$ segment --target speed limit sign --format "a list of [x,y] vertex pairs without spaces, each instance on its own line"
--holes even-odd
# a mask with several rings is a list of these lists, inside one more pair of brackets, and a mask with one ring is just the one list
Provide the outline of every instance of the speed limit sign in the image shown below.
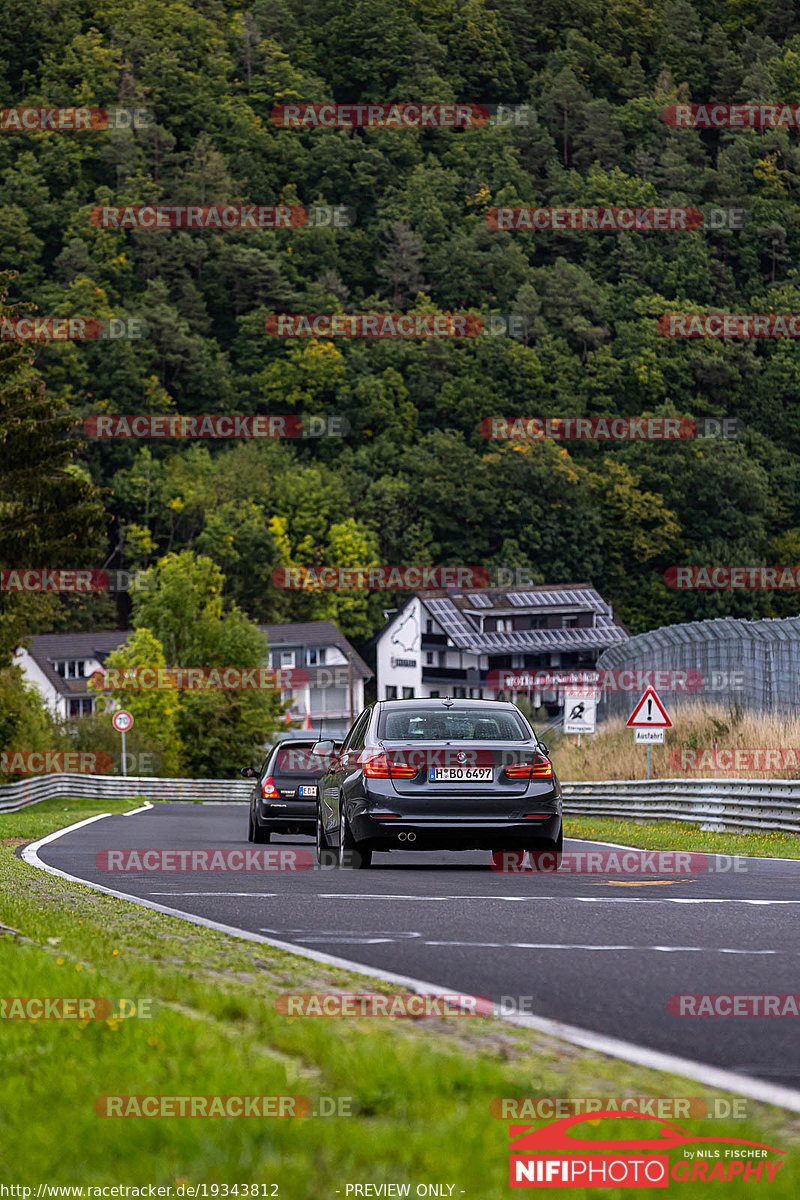
[[120,710],[115,712],[112,718],[112,723],[114,728],[117,732],[124,733],[130,730],[134,722],[132,714],[126,710]]

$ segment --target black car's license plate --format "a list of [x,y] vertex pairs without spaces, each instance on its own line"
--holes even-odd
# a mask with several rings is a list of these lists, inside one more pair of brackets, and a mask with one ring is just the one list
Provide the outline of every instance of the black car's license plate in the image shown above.
[[429,782],[450,781],[480,781],[491,782],[493,778],[493,771],[491,767],[430,767],[429,772]]
[[317,787],[314,785],[301,785],[298,790],[300,796],[317,797]]

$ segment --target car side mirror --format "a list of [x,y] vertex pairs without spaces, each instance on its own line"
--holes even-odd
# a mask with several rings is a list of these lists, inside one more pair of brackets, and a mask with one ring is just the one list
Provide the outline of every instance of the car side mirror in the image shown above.
[[549,751],[545,743],[539,740],[539,747],[544,754],[549,757]]
[[248,766],[248,767],[241,768],[240,773],[243,777],[249,779],[253,779],[258,777],[258,772],[252,767]]

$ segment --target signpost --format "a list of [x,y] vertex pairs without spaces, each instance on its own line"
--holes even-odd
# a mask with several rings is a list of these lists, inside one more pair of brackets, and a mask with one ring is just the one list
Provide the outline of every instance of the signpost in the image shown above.
[[122,773],[125,778],[127,776],[126,759],[126,733],[132,726],[134,722],[132,714],[126,710],[118,710],[113,715],[112,720],[112,724],[115,730],[121,734],[122,748]]
[[651,744],[664,744],[666,728],[672,728],[673,724],[654,688],[648,687],[638,702],[627,722],[627,726],[635,730],[635,744],[647,744],[647,779],[651,780]]
[[563,733],[577,733],[577,746],[581,746],[581,733],[594,733],[596,728],[597,692],[591,688],[572,688],[566,687],[563,693],[564,706],[563,711],[564,716]]

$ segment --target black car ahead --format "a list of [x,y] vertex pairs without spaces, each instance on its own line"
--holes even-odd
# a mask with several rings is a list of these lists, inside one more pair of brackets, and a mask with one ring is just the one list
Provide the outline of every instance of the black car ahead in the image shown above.
[[318,861],[327,864],[335,847],[340,866],[369,867],[373,851],[412,849],[515,851],[547,851],[555,868],[560,861],[563,842],[561,790],[547,751],[520,710],[513,703],[483,700],[456,700],[447,698],[376,702],[360,714],[340,747],[334,741],[318,741],[313,749],[329,766],[320,779],[316,835]]
[[241,769],[242,776],[256,780],[250,799],[248,838],[249,842],[268,843],[272,833],[301,833],[314,835],[318,794],[318,782],[326,763],[312,752],[313,740],[291,740],[279,743],[271,749],[260,769],[248,767]]

